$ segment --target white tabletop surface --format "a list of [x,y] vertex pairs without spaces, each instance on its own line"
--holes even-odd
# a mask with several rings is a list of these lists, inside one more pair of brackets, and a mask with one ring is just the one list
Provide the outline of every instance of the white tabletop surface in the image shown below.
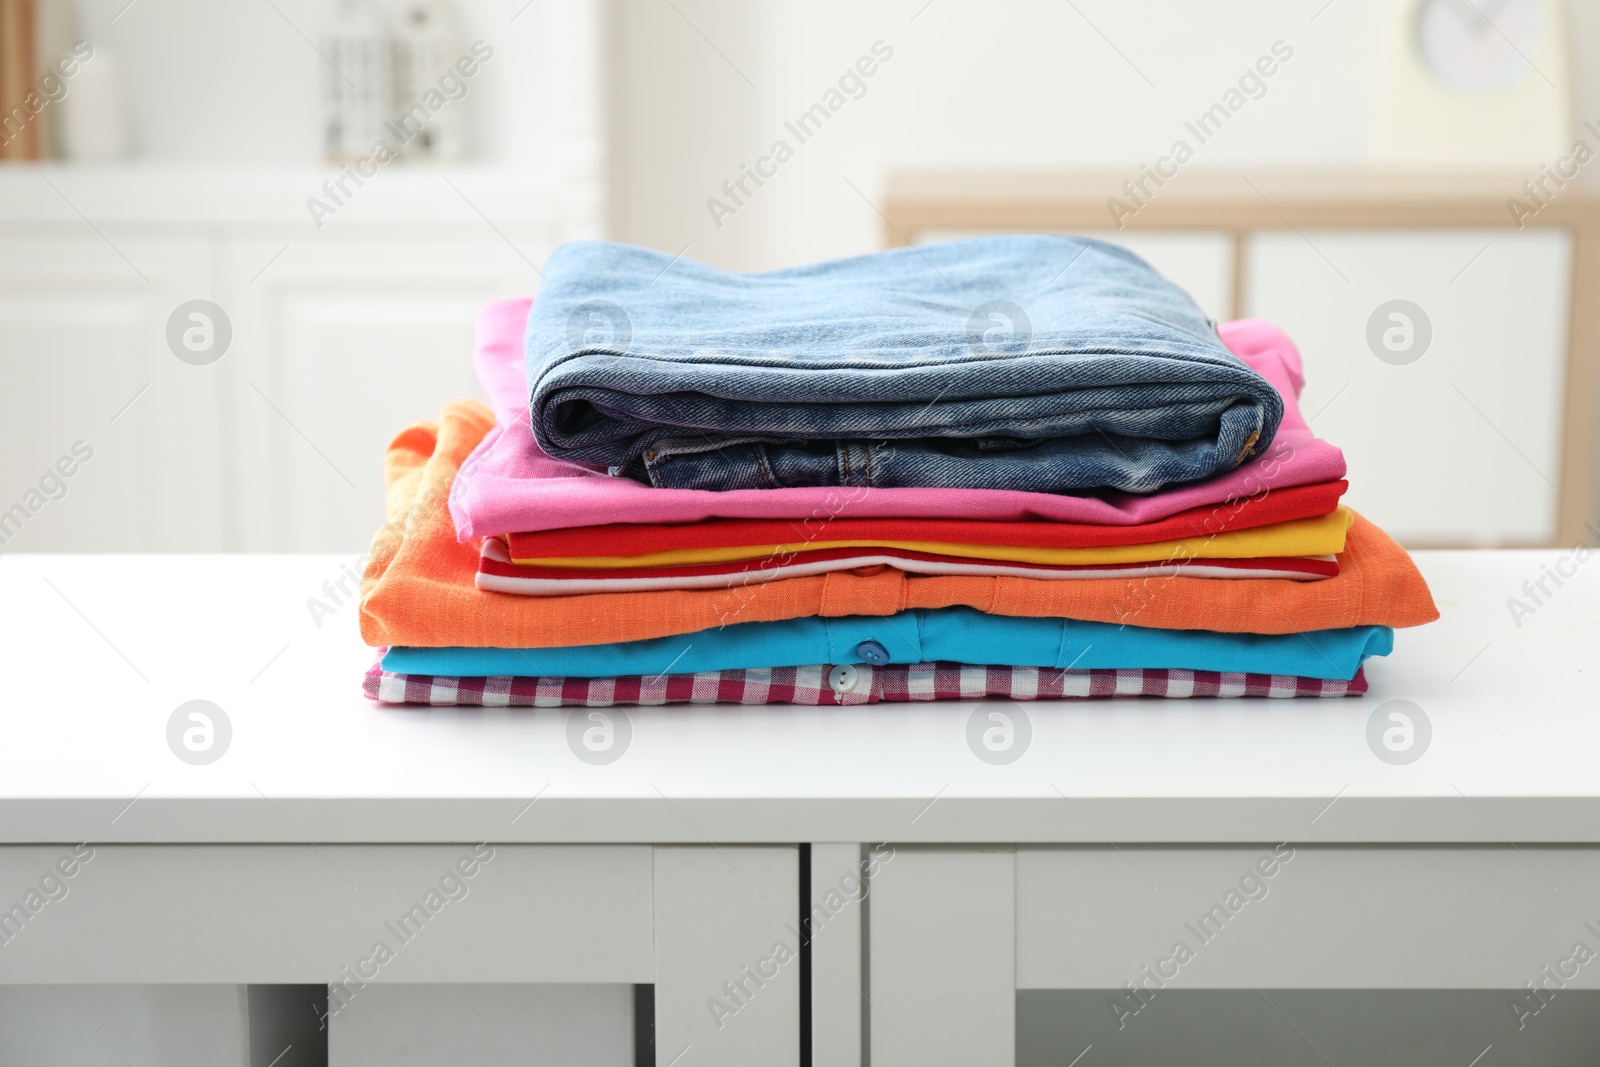
[[[835,708],[707,706],[627,709],[633,735],[624,756],[605,766],[581,762],[567,745],[568,710],[380,708],[361,696],[361,676],[371,661],[348,601],[317,625],[306,603],[355,559],[335,556],[0,556],[0,842],[405,842],[410,841],[689,842],[898,841],[903,842],[1600,841],[1600,702],[1593,687],[1600,655],[1600,552],[1580,565],[1569,551],[1418,553],[1444,617],[1437,624],[1398,633],[1394,655],[1368,663],[1371,692],[1359,700],[1056,701],[1025,705],[1033,736],[1024,756],[1005,767],[982,762],[967,746],[967,722],[977,702]],[[233,736],[222,758],[201,767],[182,762],[167,745],[167,720],[182,702],[204,698],[225,709]],[[1424,709],[1433,737],[1420,760],[1391,766],[1368,746],[1368,719],[1383,702],[1400,699]],[[1577,573],[1518,621],[1506,601],[1556,563]]]

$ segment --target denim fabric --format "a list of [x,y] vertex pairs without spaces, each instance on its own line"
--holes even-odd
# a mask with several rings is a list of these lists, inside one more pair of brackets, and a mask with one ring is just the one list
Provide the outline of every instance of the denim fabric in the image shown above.
[[740,276],[640,248],[600,242],[569,243],[553,253],[527,325],[525,345],[532,428],[540,448],[555,458],[593,464],[658,487],[714,490],[841,485],[1076,491],[1103,487],[1145,493],[1233,468],[1268,447],[1283,415],[1283,400],[1269,382],[1222,346],[1215,327],[1185,293],[1119,246],[1081,238],[1002,236],[905,249],[765,274]]
[[391,648],[382,657],[383,670],[401,673],[464,676],[495,675],[599,677],[865,662],[862,645],[875,642],[891,663],[945,662],[1085,669],[1167,668],[1350,679],[1368,656],[1390,654],[1393,642],[1392,628],[1367,626],[1278,635],[1156,629],[1062,619],[989,615],[966,607],[910,610],[889,616],[810,617],[776,622],[742,623],[696,633],[631,642],[561,648]]

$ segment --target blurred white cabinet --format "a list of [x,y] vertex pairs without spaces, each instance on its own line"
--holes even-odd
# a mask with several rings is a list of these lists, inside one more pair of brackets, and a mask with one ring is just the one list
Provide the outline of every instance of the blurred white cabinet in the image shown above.
[[[591,221],[562,213],[548,188],[501,175],[465,177],[418,170],[390,176],[317,228],[302,203],[321,179],[309,173],[241,180],[241,188],[218,193],[191,175],[192,200],[153,175],[83,175],[60,168],[34,173],[19,168],[1,176],[0,230],[0,551],[363,551],[384,513],[383,447],[407,423],[435,418],[443,401],[480,394],[470,360],[474,317],[487,300],[535,292],[539,266],[562,239],[592,233]],[[232,338],[220,360],[198,364],[180,359],[169,342],[169,320],[181,305],[198,298],[218,305]],[[93,456],[59,479],[48,472],[80,442]]]
[[173,357],[165,342],[166,319],[183,300],[211,295],[210,251],[205,240],[137,237],[110,244],[82,226],[82,233],[54,232],[23,236],[0,235],[0,336],[0,514],[0,533],[6,549],[69,547],[84,550],[216,549],[222,546],[221,473],[217,448],[220,426],[216,377]]
[[[1564,388],[1571,239],[1562,229],[1510,232],[1487,230],[1411,233],[1393,231],[1272,233],[1254,235],[1249,243],[1245,313],[1283,326],[1303,352],[1308,377],[1302,408],[1316,432],[1345,450],[1351,487],[1346,500],[1405,543],[1416,545],[1542,545],[1556,538],[1561,451],[1560,401]],[[1396,329],[1395,344],[1410,343],[1411,351],[1379,359],[1368,335],[1373,314],[1380,314],[1378,348],[1386,353],[1381,331]],[[1396,299],[1415,305],[1405,322],[1378,313]]]
[[[418,419],[436,419],[441,403],[460,396],[482,397],[471,364],[472,327],[477,311],[491,298],[531,293],[538,282],[531,263],[542,263],[551,247],[540,235],[519,235],[516,249],[492,234],[486,238],[365,240],[291,246],[264,273],[229,290],[238,348],[221,366],[233,433],[228,434],[238,483],[226,493],[231,548],[244,551],[363,550],[384,512],[382,449],[399,430]],[[224,249],[228,277],[247,280],[280,250],[270,242],[245,240]]]

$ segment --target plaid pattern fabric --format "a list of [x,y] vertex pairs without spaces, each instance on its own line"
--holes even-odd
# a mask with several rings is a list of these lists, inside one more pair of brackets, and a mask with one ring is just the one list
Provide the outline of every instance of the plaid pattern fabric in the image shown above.
[[930,663],[885,666],[851,665],[856,675],[847,691],[829,684],[833,665],[718,671],[650,677],[567,678],[559,677],[451,677],[385,672],[376,662],[363,679],[365,696],[380,703],[446,706],[583,707],[693,703],[844,705],[999,697],[1015,700],[1136,696],[1175,698],[1216,697],[1358,697],[1368,690],[1362,669],[1349,681],[1291,676],[1162,669],[1088,670]]

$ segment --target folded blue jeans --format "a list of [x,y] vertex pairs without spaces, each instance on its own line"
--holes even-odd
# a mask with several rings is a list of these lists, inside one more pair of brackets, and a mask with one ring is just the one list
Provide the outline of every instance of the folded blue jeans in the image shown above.
[[640,248],[604,242],[566,243],[551,256],[527,325],[525,348],[532,428],[540,447],[552,457],[595,465],[658,487],[719,490],[805,486],[953,487],[1075,492],[1107,488],[1143,493],[1228,470],[1268,447],[1282,418],[1283,400],[1265,379],[1222,346],[1213,324],[1186,293],[1120,246],[1083,238],[1013,235],[902,249],[763,274],[740,275]]
[[382,668],[390,672],[451,676],[537,676],[608,677],[846,663],[901,663],[944,662],[1085,669],[1159,668],[1288,675],[1349,680],[1367,657],[1392,651],[1393,629],[1369,626],[1275,635],[1168,630],[1062,619],[990,615],[965,607],[909,610],[888,616],[809,617],[775,622],[742,623],[684,635],[610,644],[541,649],[392,647],[383,655]]

